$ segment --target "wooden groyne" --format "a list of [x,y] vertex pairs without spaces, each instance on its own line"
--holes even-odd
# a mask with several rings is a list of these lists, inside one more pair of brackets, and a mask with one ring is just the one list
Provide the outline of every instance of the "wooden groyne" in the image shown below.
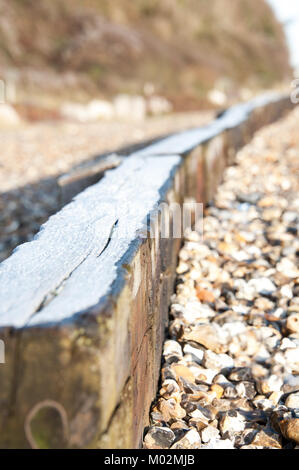
[[[275,94],[268,94],[228,110],[209,125],[167,137],[123,158],[116,168],[106,171],[100,181],[84,190],[45,223],[33,241],[19,246],[12,255],[0,265],[0,337],[5,347],[5,363],[0,365],[0,447],[5,448],[45,447],[50,448],[135,448],[141,445],[144,426],[148,424],[148,411],[156,391],[160,368],[161,351],[168,314],[169,299],[173,292],[177,257],[183,234],[161,237],[162,221],[159,207],[163,204],[205,203],[211,199],[227,165],[233,163],[236,151],[250,140],[256,130],[280,117],[293,107],[288,97]],[[170,216],[171,230],[174,221]],[[151,236],[153,226],[155,236]]]

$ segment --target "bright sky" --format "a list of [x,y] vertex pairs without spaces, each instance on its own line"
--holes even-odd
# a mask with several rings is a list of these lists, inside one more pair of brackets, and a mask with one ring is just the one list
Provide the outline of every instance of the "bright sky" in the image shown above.
[[279,20],[283,22],[285,26],[285,29],[290,49],[291,61],[293,65],[297,68],[299,67],[299,0],[267,0],[268,2],[273,8]]

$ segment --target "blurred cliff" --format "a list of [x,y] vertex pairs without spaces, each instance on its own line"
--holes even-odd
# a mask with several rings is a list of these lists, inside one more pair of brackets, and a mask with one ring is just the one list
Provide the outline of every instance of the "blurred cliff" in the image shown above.
[[[49,108],[67,100],[86,102],[94,97],[110,100],[118,94],[150,96],[154,95],[166,97],[165,112],[169,102],[173,110],[185,110],[207,108],[211,104],[224,105],[227,98],[246,99],[249,91],[272,87],[289,76],[288,54],[282,27],[276,20],[270,8],[264,0],[75,0],[0,0],[0,76],[7,84],[7,92],[11,100],[19,104],[18,110],[22,115],[22,107],[30,102],[34,116],[34,104],[43,103]],[[156,106],[163,108],[163,102],[156,101]]]

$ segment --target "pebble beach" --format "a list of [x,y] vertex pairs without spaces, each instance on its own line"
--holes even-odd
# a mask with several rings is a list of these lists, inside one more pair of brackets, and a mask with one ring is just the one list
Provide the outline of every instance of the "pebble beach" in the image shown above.
[[299,136],[298,132],[299,110],[295,109],[290,115],[258,132],[250,143],[238,153],[235,164],[225,171],[224,178],[214,199],[205,210],[202,235],[194,231],[187,233],[181,250],[177,269],[176,292],[172,297],[168,335],[164,348],[159,390],[151,409],[150,424],[144,435],[144,449],[299,449],[299,273],[298,266],[299,244],[298,236],[299,208]]

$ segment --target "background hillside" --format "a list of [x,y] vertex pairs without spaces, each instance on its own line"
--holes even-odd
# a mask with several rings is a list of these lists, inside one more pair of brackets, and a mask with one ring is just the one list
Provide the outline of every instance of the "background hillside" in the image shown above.
[[22,91],[21,99],[36,99],[42,95],[52,96],[56,100],[72,97],[81,100],[87,99],[91,96],[110,97],[118,93],[143,93],[145,84],[153,84],[156,92],[165,96],[173,103],[175,109],[191,109],[205,104],[207,91],[215,87],[224,89],[228,93],[233,93],[241,87],[257,89],[270,87],[286,78],[289,74],[288,55],[283,32],[269,7],[264,0],[100,0],[0,0],[0,78],[12,77]]

